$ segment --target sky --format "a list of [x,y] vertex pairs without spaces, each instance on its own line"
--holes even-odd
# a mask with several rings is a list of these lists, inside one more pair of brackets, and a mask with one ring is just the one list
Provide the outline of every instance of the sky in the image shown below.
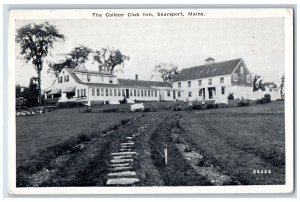
[[[255,74],[261,75],[264,81],[272,81],[276,83],[280,83],[280,79],[284,71],[284,29],[283,18],[219,19],[189,19],[138,19],[132,20],[126,19],[64,20],[48,20],[49,23],[55,25],[60,32],[66,36],[66,40],[61,43],[55,43],[50,55],[45,58],[47,62],[58,62],[62,54],[70,52],[75,46],[83,45],[95,50],[109,46],[119,50],[124,54],[130,57],[130,60],[125,62],[124,73],[119,73],[118,78],[134,79],[136,73],[140,79],[150,80],[155,65],[162,63],[172,63],[179,66],[180,69],[196,66],[203,65],[206,58],[212,57],[218,62],[238,58],[242,58],[251,72]],[[31,63],[26,64],[20,54],[20,49],[18,44],[16,44],[16,83],[27,86],[31,77],[37,74]],[[42,89],[50,87],[55,79],[51,74],[47,73],[48,65],[46,61],[42,73]],[[16,29],[31,22],[40,23],[45,21],[29,20],[18,20],[16,23]],[[96,70],[94,65],[90,70]]]

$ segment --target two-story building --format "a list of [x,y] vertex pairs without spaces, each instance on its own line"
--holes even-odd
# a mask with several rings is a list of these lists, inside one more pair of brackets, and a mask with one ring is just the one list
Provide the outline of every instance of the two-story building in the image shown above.
[[227,103],[229,94],[233,94],[234,98],[247,99],[253,99],[253,94],[251,73],[247,67],[245,63],[242,58],[219,62],[216,62],[212,57],[206,59],[204,65],[183,69],[177,76],[172,84],[173,90],[183,90],[181,91],[176,91],[176,98],[180,100],[189,100],[193,101],[212,100],[218,103]]
[[95,71],[87,71],[64,68],[56,80],[53,86],[46,91],[45,98],[51,98],[56,99],[60,102],[84,102],[89,104],[102,103],[106,101],[112,104],[116,104],[123,99],[127,99],[127,101],[149,101],[170,100],[174,100],[169,94],[171,88],[171,84],[164,82],[153,81],[139,80],[137,74],[135,79],[118,79],[114,74],[105,72]]

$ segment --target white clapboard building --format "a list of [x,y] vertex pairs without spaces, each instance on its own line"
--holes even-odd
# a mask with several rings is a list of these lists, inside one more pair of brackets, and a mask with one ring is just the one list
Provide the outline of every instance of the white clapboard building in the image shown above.
[[116,104],[125,99],[130,103],[137,101],[146,101],[173,100],[169,93],[171,89],[171,84],[165,82],[153,81],[139,80],[137,74],[135,79],[119,79],[113,74],[105,72],[93,71],[77,70],[68,68],[64,68],[56,80],[52,87],[45,91],[46,92],[45,99],[56,99],[60,102],[81,102],[89,104],[93,104],[107,102],[111,104]]
[[227,103],[229,94],[233,94],[234,98],[245,99],[255,99],[255,93],[253,93],[252,82],[252,77],[251,73],[242,58],[219,62],[215,62],[213,58],[210,57],[205,60],[205,64],[202,65],[184,69],[181,71],[172,84],[173,89],[178,91],[173,93],[177,93],[176,97],[194,101],[211,100],[217,103]]
[[116,104],[125,99],[130,103],[137,101],[174,101],[178,100],[183,101],[213,101],[217,103],[227,103],[229,94],[233,95],[235,99],[257,99],[257,94],[253,93],[252,82],[252,75],[242,58],[219,62],[215,62],[214,58],[207,58],[204,65],[182,69],[172,84],[166,82],[139,80],[137,74],[135,79],[119,79],[114,74],[105,72],[95,71],[78,70],[67,68],[63,69],[52,87],[46,91],[46,98],[56,99],[60,102],[85,102],[89,104],[107,102],[112,104]]

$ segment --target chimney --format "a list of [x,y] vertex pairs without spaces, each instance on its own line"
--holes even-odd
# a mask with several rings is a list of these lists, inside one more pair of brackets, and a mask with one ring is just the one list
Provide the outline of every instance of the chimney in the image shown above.
[[215,59],[210,57],[205,60],[205,65],[213,64],[215,61]]
[[135,80],[138,80],[138,74],[135,75]]

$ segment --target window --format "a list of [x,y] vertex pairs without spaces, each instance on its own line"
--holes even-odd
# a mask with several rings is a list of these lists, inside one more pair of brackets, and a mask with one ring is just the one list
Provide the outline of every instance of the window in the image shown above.
[[238,81],[238,77],[236,73],[234,73],[233,76],[233,81],[237,82]]
[[144,94],[146,98],[147,96],[147,90],[144,90]]
[[78,88],[77,93],[77,97],[81,96],[80,95],[80,90]]
[[104,96],[104,89],[101,88],[101,96]]
[[191,81],[188,81],[188,87],[191,87]]
[[179,82],[178,84],[178,88],[181,88],[181,83]]
[[221,89],[221,94],[224,95],[225,93],[225,86],[222,86]]
[[201,88],[199,91],[199,96],[201,96],[202,98],[203,94],[202,92],[204,91],[202,90]]
[[114,96],[117,96],[117,89],[114,89]]
[[167,91],[167,96],[170,97],[170,91]]
[[155,95],[156,98],[157,96],[157,91],[154,91]]
[[188,92],[188,97],[192,97],[192,92]]
[[178,97],[181,97],[181,93],[182,92],[178,91]]
[[151,90],[151,97],[155,96],[154,95],[154,90]]
[[83,89],[81,89],[81,98],[84,94],[83,93]]
[[137,90],[137,96],[140,97],[140,90]]
[[108,96],[109,96],[108,91],[108,89],[105,89],[105,95]]
[[136,90],[134,90],[134,97],[136,97]]
[[202,86],[202,80],[198,80],[198,86]]
[[95,96],[95,90],[96,89],[92,88],[92,96]]
[[212,79],[208,79],[208,85],[212,85]]
[[61,75],[58,79],[58,83],[62,83],[63,81],[63,77]]
[[240,74],[243,75],[244,71],[244,69],[242,65],[240,68]]
[[220,84],[223,84],[224,82],[224,77],[220,77]]
[[109,83],[113,83],[113,82],[112,78],[109,78]]
[[251,78],[250,75],[247,75],[247,83],[250,83],[251,82]]
[[141,90],[141,97],[143,97],[144,93],[143,92],[145,91]]
[[118,96],[121,96],[121,91],[122,90],[118,89]]
[[113,90],[111,89],[109,89],[109,95],[112,96],[113,96]]
[[64,78],[64,82],[69,82],[69,75],[65,75]]
[[89,83],[91,79],[91,75],[87,75],[87,80]]
[[125,91],[126,90],[122,89],[122,96],[125,96]]
[[97,96],[100,96],[100,90],[101,89],[97,88]]
[[148,97],[150,97],[150,90],[148,90]]
[[83,89],[83,96],[86,96],[86,89]]
[[132,90],[130,90],[130,95],[132,98],[133,95]]

